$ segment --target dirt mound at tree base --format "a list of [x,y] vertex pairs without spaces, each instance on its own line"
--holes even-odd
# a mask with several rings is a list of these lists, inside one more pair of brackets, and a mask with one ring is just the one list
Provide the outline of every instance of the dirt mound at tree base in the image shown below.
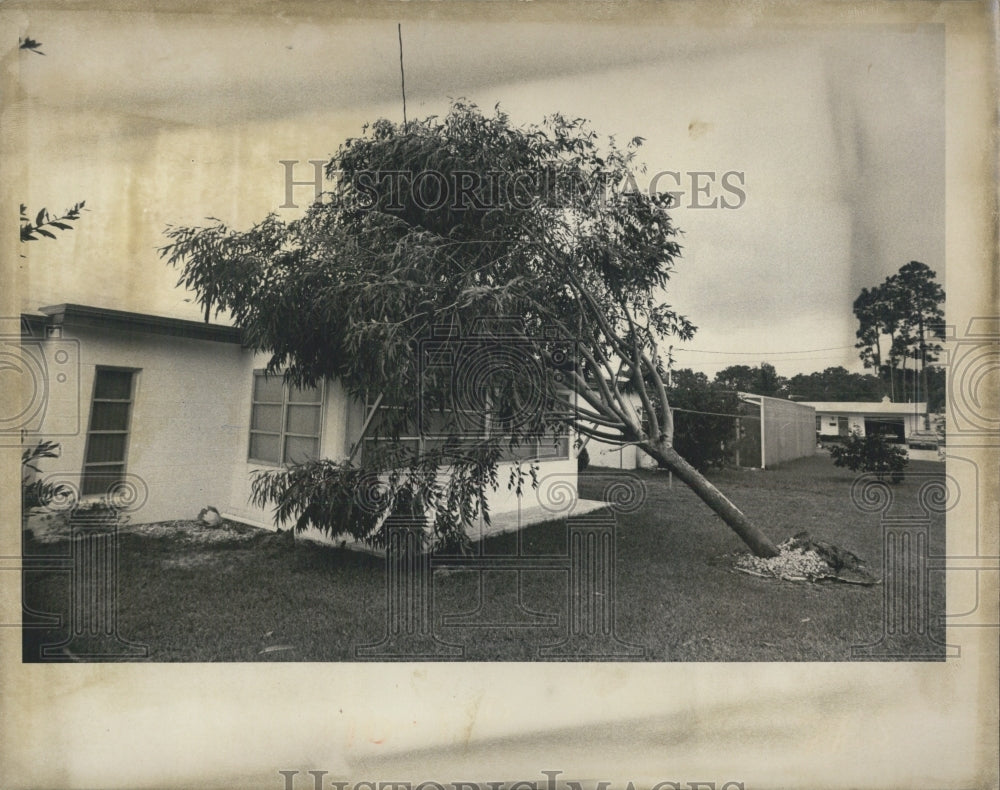
[[790,581],[810,581],[831,580],[854,584],[873,585],[880,581],[869,572],[866,562],[852,552],[825,542],[812,540],[807,532],[801,532],[777,545],[781,554],[773,558],[762,558],[749,554],[738,554],[734,564],[735,570],[752,575],[775,578]]

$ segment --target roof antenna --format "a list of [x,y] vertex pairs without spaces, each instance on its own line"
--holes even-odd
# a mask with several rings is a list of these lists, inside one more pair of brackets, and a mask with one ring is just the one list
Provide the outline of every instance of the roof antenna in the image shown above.
[[400,63],[401,83],[403,109],[404,131],[407,126],[405,87],[405,77],[403,65],[403,48],[401,32],[401,23],[398,23],[397,26],[399,42]]

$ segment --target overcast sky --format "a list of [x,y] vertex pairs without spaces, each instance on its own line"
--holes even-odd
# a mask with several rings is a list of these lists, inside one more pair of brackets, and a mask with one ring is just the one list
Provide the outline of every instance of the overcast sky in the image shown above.
[[[590,119],[597,131],[626,139],[640,134],[648,173],[679,171],[685,193],[674,213],[684,251],[667,299],[700,328],[692,342],[676,345],[676,362],[711,374],[729,364],[771,361],[785,376],[842,364],[858,371],[851,304],[861,287],[875,285],[910,260],[921,260],[944,277],[944,36],[937,26],[815,27],[709,29],[652,22],[454,22],[432,11],[419,18],[408,12],[403,29],[409,117],[446,113],[450,97],[466,97],[489,109],[498,102],[518,122],[537,122],[553,110]],[[302,160],[296,177],[309,178],[308,159],[323,159],[377,116],[401,120],[396,20],[136,14],[65,12],[29,14],[28,35],[42,42],[45,56],[17,52],[21,93],[7,104],[19,114],[28,171],[26,203],[57,210],[85,198],[89,210],[72,233],[28,245],[21,308],[69,302],[192,318],[200,315],[156,253],[166,224],[192,224],[211,216],[244,228],[273,210],[285,216],[283,160]],[[707,191],[693,197],[690,172],[715,173],[697,178]],[[726,172],[745,200],[721,182]]]

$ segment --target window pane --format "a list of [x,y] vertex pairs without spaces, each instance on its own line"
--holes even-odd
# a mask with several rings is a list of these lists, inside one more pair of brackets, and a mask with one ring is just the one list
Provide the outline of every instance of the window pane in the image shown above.
[[416,423],[412,418],[412,414],[407,410],[386,407],[379,409],[373,417],[367,432],[368,437],[376,435],[383,437],[392,436],[395,430],[401,436],[415,436],[417,428]]
[[114,399],[127,400],[131,398],[131,391],[132,371],[96,370],[94,399]]
[[319,427],[320,407],[316,405],[289,405],[287,412],[286,430],[290,433],[314,436],[319,436]]
[[117,483],[122,480],[124,473],[124,465],[113,465],[115,466],[85,468],[81,494],[85,496],[105,494]]
[[404,439],[396,443],[384,440],[378,441],[366,438],[363,443],[362,452],[369,459],[376,455],[383,456],[388,453],[392,452],[398,455],[409,456],[415,456],[419,454],[420,444],[419,439]]
[[431,410],[421,414],[421,431],[425,437],[470,437],[481,438],[485,435],[486,427],[486,414],[482,412],[462,412]]
[[419,455],[420,451],[420,441],[417,439],[409,439],[407,440],[400,440],[400,446],[402,447],[405,454],[411,457],[415,457]]
[[313,438],[308,438],[288,436],[285,440],[285,452],[284,463],[302,463],[310,459],[315,459],[318,455],[318,441]]
[[555,437],[548,435],[538,440],[538,453],[537,457],[541,459],[557,459],[569,457],[569,436]]
[[469,456],[474,454],[481,445],[482,439],[478,437],[437,437],[423,440],[423,447],[426,452],[443,449],[446,454],[453,457]]
[[128,430],[129,403],[105,402],[98,401],[93,404],[90,426],[90,430],[117,430],[124,431]]
[[526,438],[521,441],[519,446],[510,447],[507,439],[501,442],[501,450],[500,461],[510,461],[530,459],[535,458],[537,454],[537,444],[532,438]]
[[450,412],[441,412],[437,410],[425,410],[420,413],[420,418],[419,425],[420,431],[424,437],[445,436],[449,435],[457,430],[455,420],[455,416]]
[[321,402],[321,394],[319,386],[300,389],[294,388],[289,388],[289,401],[293,403],[311,403],[316,404]]
[[252,409],[251,429],[275,433],[280,433],[281,429],[281,419],[282,407],[279,405],[267,405],[255,404]]
[[255,374],[254,385],[254,402],[278,403],[282,403],[284,386],[281,376],[277,375],[266,377],[262,374]]
[[124,458],[127,433],[114,433],[112,434],[91,434],[88,439],[86,459],[85,463],[116,462],[123,462]]
[[279,457],[280,437],[277,435],[251,433],[250,448],[250,459],[274,463],[279,463]]

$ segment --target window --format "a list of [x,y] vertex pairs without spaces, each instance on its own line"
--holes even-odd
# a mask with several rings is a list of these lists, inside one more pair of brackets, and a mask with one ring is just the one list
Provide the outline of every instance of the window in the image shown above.
[[511,448],[506,448],[501,460],[556,460],[569,458],[569,435],[563,435],[557,436],[550,433],[545,435],[526,438],[519,447]]
[[[394,428],[399,431],[399,444],[416,455],[439,448],[451,437],[450,446],[459,453],[464,443],[471,445],[488,436],[489,413],[480,413],[431,410],[418,419],[415,413],[416,406],[404,407],[381,404],[373,415],[374,402],[369,401],[365,407],[365,415],[372,414],[363,442],[363,450],[372,451],[376,442],[384,441]],[[505,447],[499,461],[507,461],[535,459],[542,460],[566,459],[570,457],[569,435],[525,437],[518,448]]]
[[135,371],[109,368],[96,368],[92,404],[86,442],[81,491],[83,495],[104,494],[124,477],[133,393],[133,384]]
[[286,386],[280,376],[265,376],[263,371],[255,371],[254,379],[248,460],[270,464],[300,463],[319,456],[323,394],[321,386],[300,389]]

